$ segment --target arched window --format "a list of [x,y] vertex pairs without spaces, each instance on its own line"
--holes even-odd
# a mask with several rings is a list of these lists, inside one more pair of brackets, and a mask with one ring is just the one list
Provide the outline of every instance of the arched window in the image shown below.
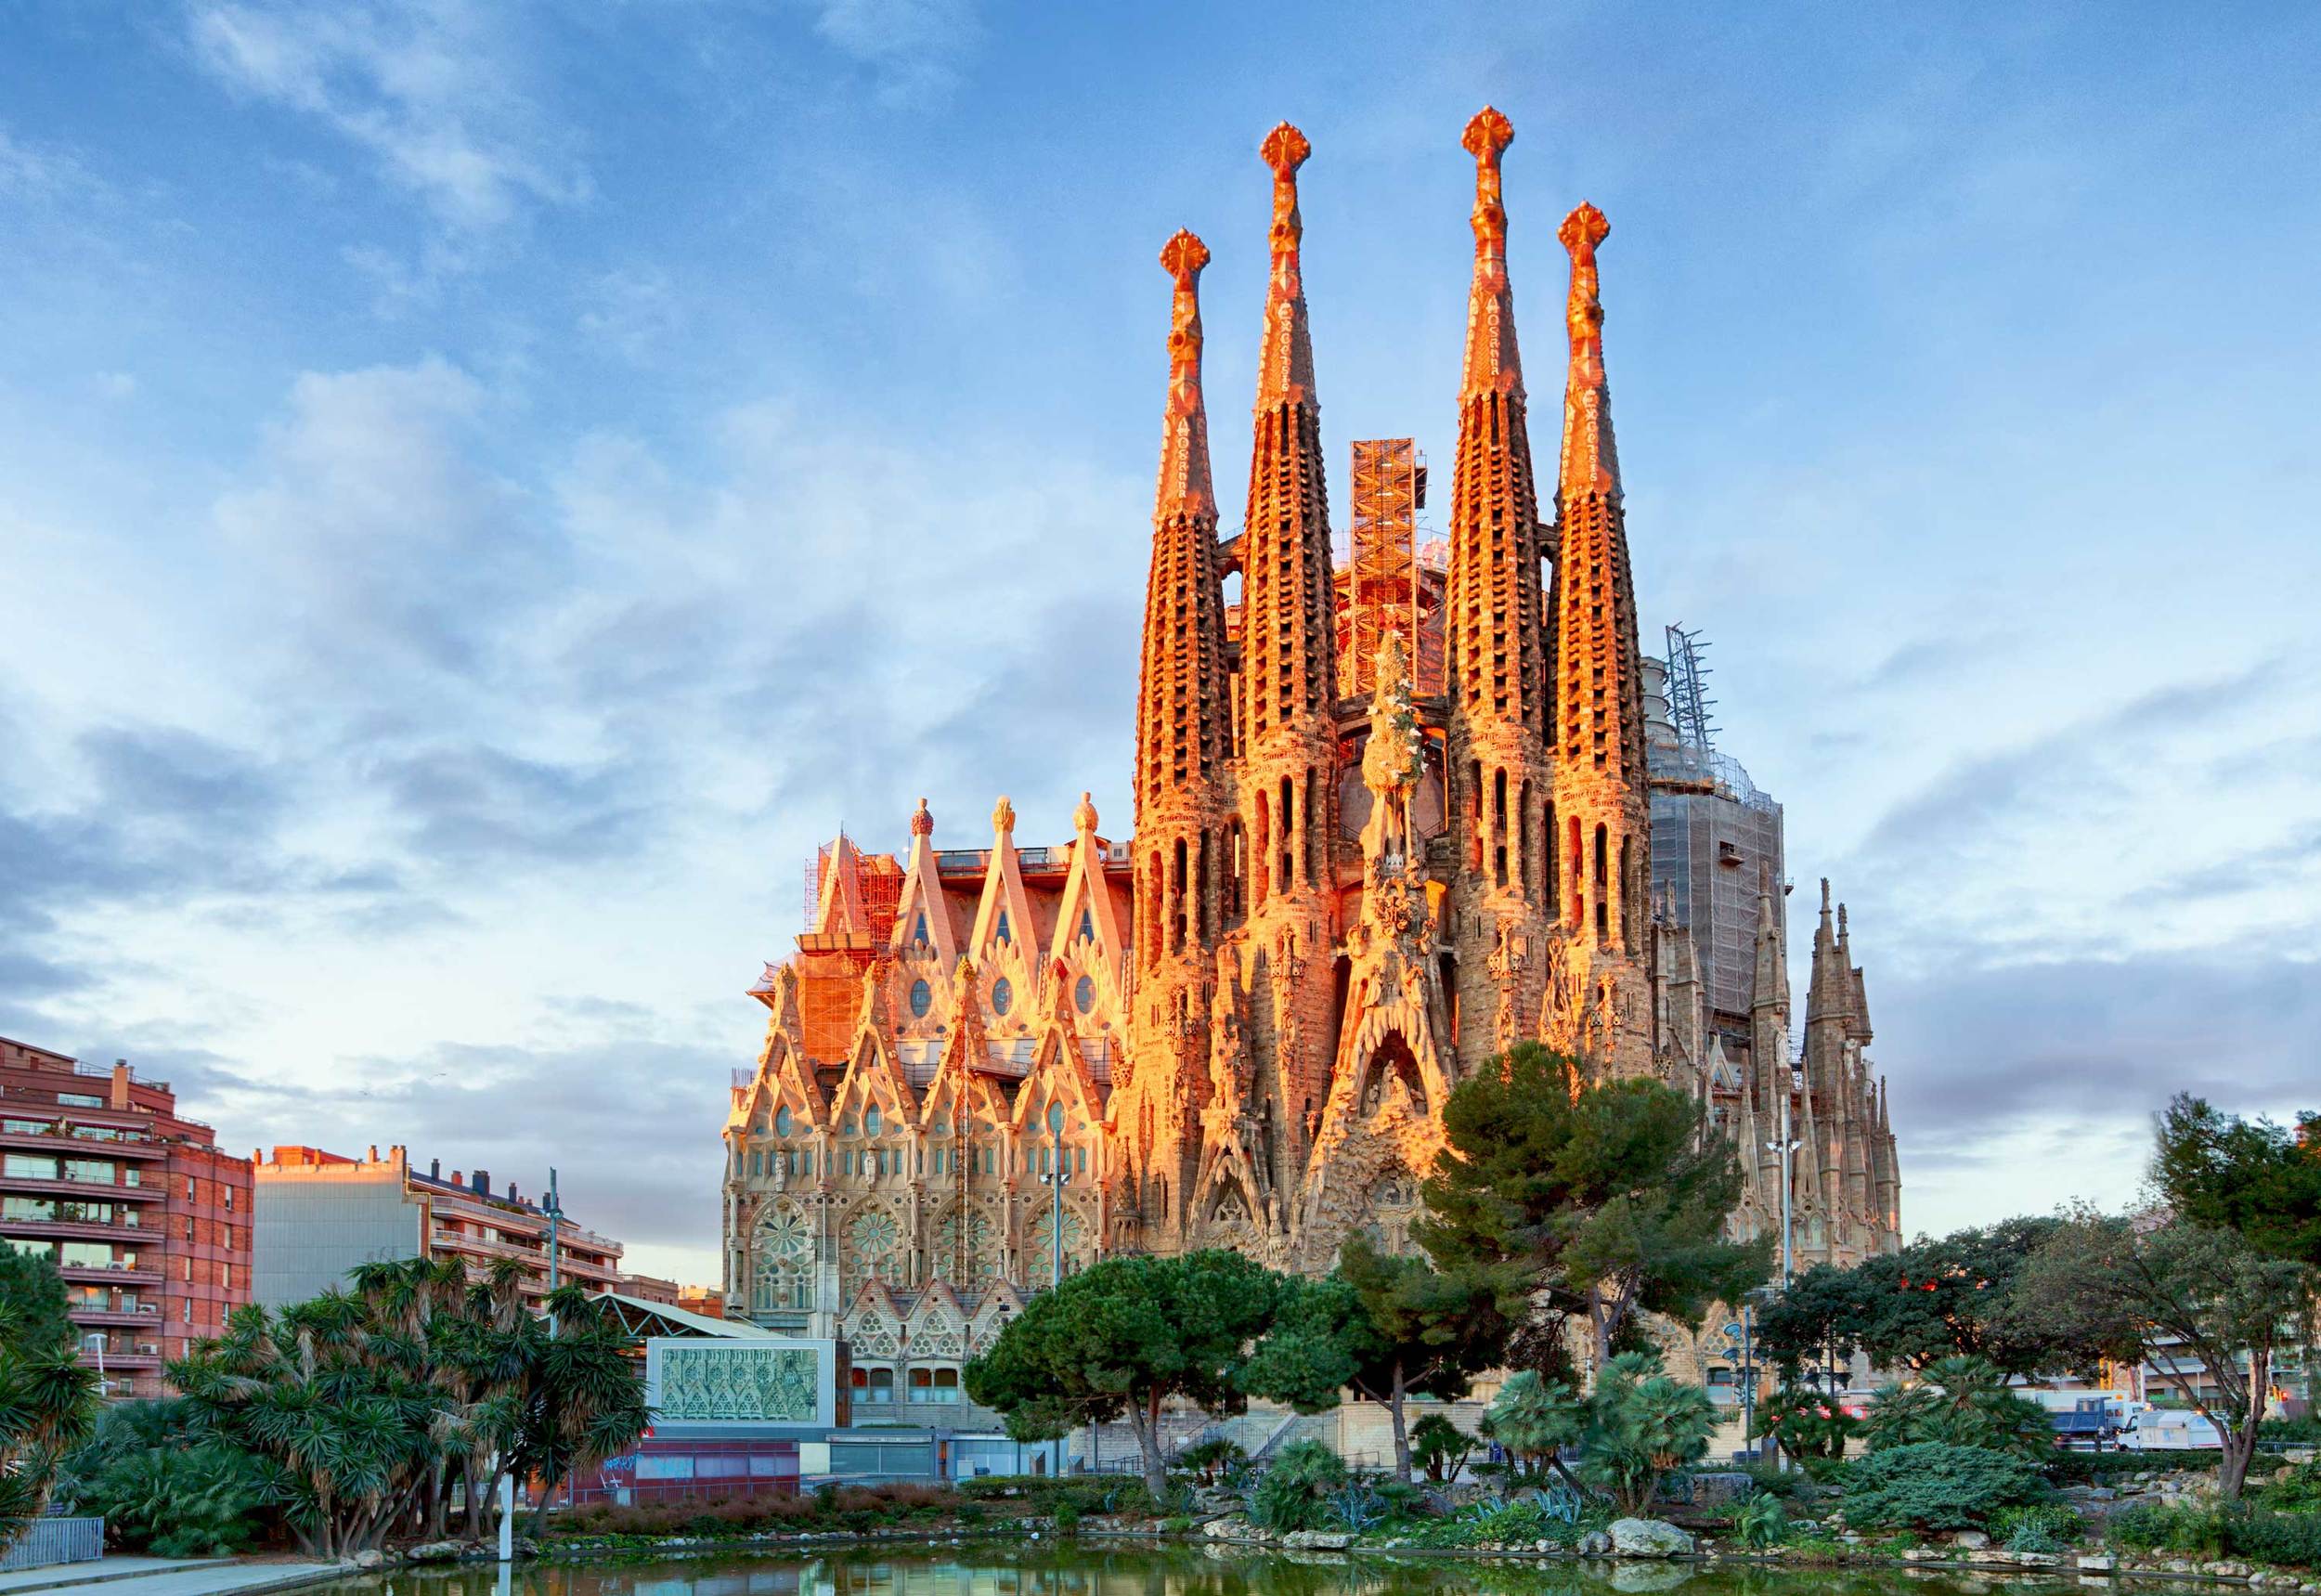
[[882,1133],[883,1124],[881,1112],[878,1107],[875,1104],[866,1108],[863,1122],[864,1134],[875,1137]]
[[994,934],[996,941],[1006,944],[1011,939],[1010,923],[1006,910],[1003,909],[999,912],[996,921]]
[[995,1015],[1005,1017],[1011,1011],[1013,999],[1011,980],[1005,976],[995,981],[992,990],[992,1006]]
[[785,1105],[778,1109],[773,1119],[774,1133],[784,1137],[791,1134],[793,1126],[793,1118],[790,1109]]
[[915,980],[909,993],[909,1006],[914,1018],[925,1018],[931,1008],[932,993],[929,982],[923,978]]
[[1095,1006],[1096,994],[1095,983],[1090,976],[1083,974],[1077,979],[1074,990],[1074,1001],[1078,1011],[1083,1015],[1090,1013]]

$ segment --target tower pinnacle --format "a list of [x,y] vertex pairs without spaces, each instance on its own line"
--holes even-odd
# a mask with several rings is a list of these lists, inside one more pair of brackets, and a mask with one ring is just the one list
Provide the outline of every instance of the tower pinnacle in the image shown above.
[[1269,232],[1270,269],[1255,408],[1260,411],[1282,403],[1312,403],[1314,396],[1314,363],[1301,271],[1302,220],[1298,207],[1296,174],[1310,154],[1310,144],[1300,129],[1286,122],[1276,126],[1260,146],[1262,158],[1274,174],[1273,217]]
[[1475,261],[1472,284],[1462,397],[1493,391],[1521,396],[1523,388],[1506,256],[1507,215],[1501,195],[1501,156],[1514,137],[1512,126],[1502,113],[1487,106],[1466,124],[1461,145],[1476,158],[1476,198],[1471,220],[1475,238]]
[[1201,379],[1202,333],[1198,295],[1199,276],[1212,257],[1199,236],[1182,229],[1166,242],[1159,258],[1175,283],[1169,339],[1170,378],[1155,514],[1215,515]]
[[1621,490],[1611,421],[1601,336],[1602,312],[1596,253],[1611,229],[1601,211],[1584,201],[1562,222],[1558,234],[1572,257],[1572,276],[1566,312],[1570,349],[1560,490],[1565,499],[1590,492],[1617,497]]

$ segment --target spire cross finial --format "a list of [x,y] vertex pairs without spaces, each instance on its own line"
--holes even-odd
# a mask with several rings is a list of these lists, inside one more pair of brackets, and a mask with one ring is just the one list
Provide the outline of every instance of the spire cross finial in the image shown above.
[[1462,136],[1462,145],[1477,161],[1476,201],[1472,219],[1479,252],[1503,253],[1507,228],[1507,216],[1501,196],[1500,157],[1515,136],[1510,121],[1495,108],[1487,106],[1469,122]]
[[1594,205],[1584,202],[1566,216],[1557,234],[1572,257],[1572,278],[1567,307],[1567,324],[1571,344],[1572,375],[1575,384],[1592,388],[1603,385],[1601,287],[1596,257],[1597,248],[1609,234],[1609,222]]
[[1164,244],[1159,260],[1174,283],[1169,346],[1170,374],[1158,504],[1159,513],[1214,513],[1201,383],[1202,333],[1198,297],[1199,276],[1212,259],[1208,248],[1195,233],[1181,229]]
[[1298,208],[1296,174],[1311,154],[1310,143],[1301,130],[1286,121],[1277,124],[1262,142],[1260,155],[1275,175],[1273,219],[1269,235],[1273,254],[1295,253],[1302,239],[1302,219]]

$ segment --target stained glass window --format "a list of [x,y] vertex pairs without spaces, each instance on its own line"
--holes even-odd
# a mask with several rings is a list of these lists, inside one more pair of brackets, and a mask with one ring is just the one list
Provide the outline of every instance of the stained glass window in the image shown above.
[[996,1015],[1005,1017],[1012,1007],[1012,986],[1008,978],[1001,977],[994,984],[992,991],[992,1006]]
[[932,995],[930,984],[924,979],[916,980],[910,991],[909,1001],[911,1010],[914,1018],[924,1018],[931,1008]]
[[790,1135],[793,1126],[793,1117],[788,1106],[783,1106],[777,1109],[773,1119],[773,1127],[776,1134],[785,1136]]
[[1092,1011],[1096,996],[1095,984],[1091,977],[1083,974],[1077,980],[1074,991],[1075,1003],[1078,1009],[1083,1015]]

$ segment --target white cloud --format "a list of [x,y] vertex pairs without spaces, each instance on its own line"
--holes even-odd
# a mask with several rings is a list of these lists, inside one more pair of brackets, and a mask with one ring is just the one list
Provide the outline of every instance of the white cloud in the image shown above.
[[977,43],[980,31],[970,0],[803,0],[815,16],[815,33],[841,53],[874,70],[879,100],[893,107],[944,98],[956,87],[960,63]]
[[314,116],[373,156],[384,179],[415,195],[452,234],[472,238],[506,225],[538,203],[568,204],[589,196],[589,175],[520,85],[519,56],[502,37],[507,13],[463,0],[428,0],[413,5],[243,3],[237,0],[197,0],[188,16],[195,59],[234,93]]

